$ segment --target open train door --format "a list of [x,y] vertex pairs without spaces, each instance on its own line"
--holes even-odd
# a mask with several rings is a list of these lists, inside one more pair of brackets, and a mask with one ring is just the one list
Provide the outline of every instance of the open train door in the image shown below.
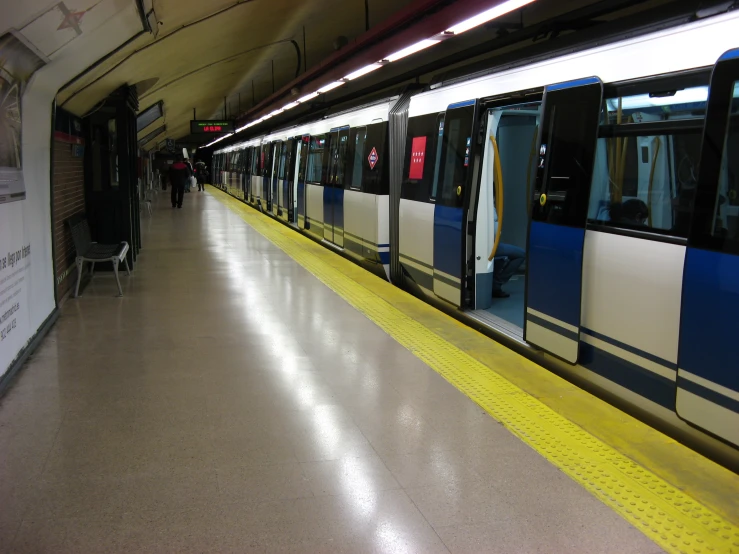
[[433,293],[458,307],[462,305],[462,293],[464,289],[465,245],[466,234],[465,227],[465,199],[469,197],[469,186],[473,166],[472,151],[472,140],[476,100],[472,100],[453,104],[448,106],[440,132],[442,139],[442,147],[439,171],[439,189],[435,198],[433,237]]
[[736,360],[737,316],[739,310],[739,49],[727,52],[718,60],[711,77],[693,219],[685,260],[681,307],[676,403],[676,413],[683,419],[735,445],[739,445],[739,373]]
[[525,340],[573,364],[578,360],[581,308],[583,248],[589,196],[604,86],[598,78],[593,77],[549,86],[545,88],[536,162],[536,178],[531,221],[529,233],[526,290],[527,303],[524,335]]

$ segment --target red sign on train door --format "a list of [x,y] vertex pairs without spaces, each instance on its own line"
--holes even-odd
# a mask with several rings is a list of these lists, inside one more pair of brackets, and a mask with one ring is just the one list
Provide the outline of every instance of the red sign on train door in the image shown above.
[[379,159],[379,157],[375,147],[373,147],[368,157],[368,161],[369,163],[370,169],[374,169],[374,168],[377,163]]

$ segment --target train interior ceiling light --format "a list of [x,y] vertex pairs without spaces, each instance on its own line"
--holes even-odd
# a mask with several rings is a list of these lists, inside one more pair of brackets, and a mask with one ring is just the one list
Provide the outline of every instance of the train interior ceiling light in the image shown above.
[[[461,22],[457,23],[442,33],[415,43],[389,55],[377,62],[369,64],[346,75],[343,79],[326,84],[315,92],[306,95],[274,111],[235,130],[235,134],[265,120],[297,106],[343,85],[348,82],[359,78],[388,64],[406,57],[437,44],[444,40],[451,38],[534,2],[536,0],[508,0]],[[232,135],[233,133],[223,136],[202,147],[207,148]]]

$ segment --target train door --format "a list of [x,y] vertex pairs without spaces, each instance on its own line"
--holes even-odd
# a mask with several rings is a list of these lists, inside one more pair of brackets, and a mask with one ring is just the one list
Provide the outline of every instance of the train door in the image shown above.
[[263,211],[267,211],[272,207],[269,203],[269,198],[271,175],[271,169],[272,165],[271,161],[272,147],[272,143],[263,143],[261,154],[262,184],[260,194],[259,205]]
[[250,147],[248,147],[245,152],[244,184],[244,201],[249,203],[251,187],[252,165],[252,161],[253,149]]
[[324,185],[324,239],[343,247],[343,202],[344,192],[343,187],[346,150],[348,139],[349,127],[331,130],[327,173]]
[[439,170],[439,186],[435,198],[433,232],[433,293],[457,306],[462,306],[462,301],[465,233],[464,226],[465,214],[464,203],[471,177],[471,156],[474,116],[476,101],[472,100],[451,105],[447,109],[443,125],[441,159]]
[[573,364],[577,362],[579,350],[581,307],[583,250],[590,189],[603,93],[603,83],[597,78],[589,78],[545,87],[536,163],[535,189],[528,243],[526,291],[527,304],[524,338],[529,342]]
[[474,308],[492,315],[495,323],[522,336],[524,327],[526,254],[533,169],[541,104],[538,100],[534,102],[489,108],[484,117],[482,140],[483,157],[475,221],[474,260],[475,270],[474,293]]
[[711,78],[693,219],[685,260],[681,308],[676,401],[676,411],[681,418],[734,444],[739,444],[739,373],[736,369],[736,343],[739,312],[739,49],[727,52],[717,62]]
[[273,213],[279,217],[283,216],[283,210],[285,202],[284,183],[286,174],[287,158],[287,152],[288,146],[287,142],[280,142],[276,152],[278,156],[276,160],[276,178],[274,182],[274,187],[273,191],[274,197]]
[[287,220],[293,224],[297,222],[297,213],[296,209],[297,199],[297,185],[299,170],[300,158],[300,154],[302,143],[302,137],[298,136],[291,139],[290,164],[287,186]]
[[304,135],[299,142],[299,150],[296,156],[298,161],[296,184],[296,203],[297,215],[296,220],[299,228],[304,229],[306,218],[306,176],[308,160],[308,156],[310,145],[310,135]]
[[293,162],[294,158],[295,141],[291,138],[283,144],[285,160],[283,174],[280,185],[281,189],[280,209],[282,219],[286,221],[291,221],[292,210],[290,206],[292,195],[292,181],[294,177],[294,166]]
[[274,142],[272,150],[272,175],[270,185],[270,211],[275,215],[277,215],[279,210],[279,185],[279,170],[280,166],[284,167],[284,159],[282,155],[283,142]]

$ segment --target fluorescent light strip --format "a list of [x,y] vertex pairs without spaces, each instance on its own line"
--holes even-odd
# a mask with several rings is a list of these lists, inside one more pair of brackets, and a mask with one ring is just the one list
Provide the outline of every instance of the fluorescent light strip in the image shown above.
[[383,66],[379,63],[374,63],[368,65],[349,74],[344,78],[348,80],[353,80],[365,75],[374,70],[378,69]]
[[236,133],[233,133],[233,132],[218,138],[213,141],[205,146],[206,148],[211,146],[228,137]]
[[344,84],[344,81],[336,81],[327,85],[326,85],[318,90],[318,93],[325,93],[334,89]]
[[320,92],[313,92],[298,99],[297,102],[299,103],[303,103],[312,99],[318,96]]
[[535,0],[508,0],[488,10],[459,23],[445,31],[457,35],[499,17],[533,2]]
[[390,62],[393,62],[415,53],[429,47],[439,43],[441,40],[431,39],[425,39],[405,48],[387,56],[385,59]]
[[289,103],[282,107],[282,110],[285,111],[291,109],[299,104],[297,103],[299,102],[295,101],[290,103]]

